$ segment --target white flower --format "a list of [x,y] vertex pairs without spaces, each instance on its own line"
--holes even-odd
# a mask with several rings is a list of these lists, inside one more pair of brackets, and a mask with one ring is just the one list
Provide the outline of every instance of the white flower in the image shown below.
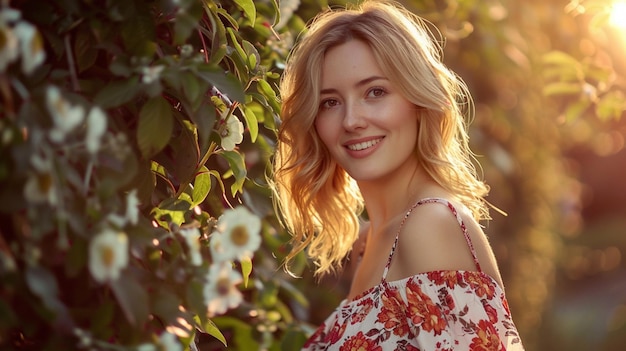
[[254,252],[259,248],[261,241],[260,231],[261,227],[261,222],[259,218],[251,213],[244,206],[240,206],[231,210],[227,210],[218,220],[216,227],[217,231],[212,233],[210,246],[213,259],[219,262],[237,259],[241,260],[247,258],[252,258]]
[[162,71],[164,70],[165,66],[163,65],[156,65],[158,66],[144,67],[142,69],[142,82],[145,84],[149,84],[159,79]]
[[117,213],[109,213],[107,217],[108,222],[119,228],[125,227],[129,223],[135,226],[138,222],[139,216],[139,201],[136,194],[138,190],[134,189],[127,193],[126,200],[126,207],[124,215],[121,215]]
[[22,60],[22,70],[25,74],[29,75],[39,66],[45,61],[45,52],[41,36],[34,26],[27,22],[21,21],[15,26],[14,31],[20,42],[20,48]]
[[193,54],[194,50],[193,46],[189,44],[185,44],[181,46],[180,51],[180,55],[183,57],[189,57]]
[[78,126],[84,120],[84,109],[80,106],[73,106],[61,96],[60,90],[54,86],[50,86],[46,92],[46,102],[54,123],[54,128],[50,132],[51,139],[56,142],[60,142],[64,140],[66,135]]
[[15,22],[21,19],[21,12],[18,10],[6,7],[5,7],[0,10],[0,25],[6,24],[8,23]]
[[115,231],[111,229],[105,229],[94,237],[91,241],[89,251],[89,268],[91,273],[95,280],[102,283],[107,281],[116,280],[120,275],[121,270],[128,265],[128,239],[125,233]]
[[230,151],[234,150],[235,146],[243,141],[243,136],[244,128],[243,124],[236,116],[232,115],[228,116],[222,116],[222,122],[224,117],[226,119],[225,124],[221,137],[221,145],[224,150]]
[[35,172],[30,175],[24,187],[24,195],[27,200],[33,203],[40,203],[47,202],[51,205],[55,205],[58,199],[57,190],[54,183],[53,168],[50,160],[44,159],[37,155],[32,155],[31,162],[35,171]]
[[108,222],[118,228],[122,228],[126,226],[127,221],[126,217],[120,215],[115,213],[109,213],[106,218]]
[[179,232],[184,238],[188,247],[191,260],[191,264],[195,266],[200,266],[203,260],[200,251],[200,245],[199,241],[200,237],[200,230],[197,228],[181,228]]
[[176,336],[168,332],[163,332],[165,333],[162,333],[159,339],[161,348],[161,350],[166,351],[183,351],[182,345],[180,343]]
[[126,218],[132,225],[136,225],[138,223],[139,213],[139,201],[137,197],[137,191],[138,190],[134,189],[127,193],[126,204],[126,215],[125,213]]
[[91,154],[97,153],[100,148],[102,137],[106,131],[107,125],[107,119],[105,114],[102,109],[98,107],[93,107],[90,111],[87,117],[86,147]]
[[11,28],[8,27],[1,23],[0,24],[0,72],[3,72],[10,63],[16,60],[19,54],[19,42],[17,37]]
[[230,308],[235,308],[242,302],[243,298],[242,293],[237,289],[237,285],[243,281],[242,276],[237,272],[233,270],[228,262],[223,262],[211,266],[207,277],[208,283],[204,288],[204,298],[208,308],[208,312],[209,316],[213,316],[223,314]]

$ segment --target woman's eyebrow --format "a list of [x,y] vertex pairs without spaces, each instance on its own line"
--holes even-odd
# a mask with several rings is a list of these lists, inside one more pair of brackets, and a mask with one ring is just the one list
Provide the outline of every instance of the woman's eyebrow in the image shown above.
[[[362,79],[353,85],[357,88],[370,83],[377,80],[389,80],[385,77],[381,76],[373,76]],[[333,88],[330,88],[326,89],[322,89],[319,94],[330,94],[335,93],[338,91],[337,90]]]

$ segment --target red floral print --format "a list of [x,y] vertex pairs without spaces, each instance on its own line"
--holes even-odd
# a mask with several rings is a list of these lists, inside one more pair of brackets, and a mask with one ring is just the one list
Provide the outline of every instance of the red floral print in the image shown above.
[[470,350],[475,351],[498,351],[503,349],[501,345],[500,339],[497,333],[490,322],[484,320],[480,320],[478,324],[477,336],[472,339],[472,343],[470,345]]
[[427,273],[429,279],[437,285],[441,285],[445,284],[448,288],[452,288],[459,283],[458,274],[460,273],[457,271],[436,271]]
[[477,296],[481,297],[485,297],[489,299],[493,299],[495,292],[495,281],[486,279],[483,275],[469,274],[473,272],[465,272],[465,279],[467,279],[471,288],[475,291]]
[[414,280],[410,280],[407,284],[408,313],[412,322],[417,325],[421,324],[421,328],[425,331],[429,332],[433,331],[435,335],[439,335],[446,326],[446,320],[440,310],[427,295],[423,294],[419,286],[415,282]]
[[489,304],[485,301],[483,304],[487,315],[489,318],[490,323],[494,324],[497,323],[498,319],[498,316],[497,311],[493,306]]
[[327,339],[331,344],[336,342],[341,339],[346,329],[347,324],[345,323],[340,323],[336,321],[328,333]]
[[[421,273],[398,281],[388,282],[386,277],[398,240],[397,235],[380,284],[349,301],[345,299],[304,345],[303,351],[381,351],[385,350],[414,351],[434,350],[439,351],[524,351],[524,349],[511,316],[504,292],[494,279],[481,271],[464,225],[460,225],[476,263],[477,271],[437,271]],[[445,199],[427,199],[417,203],[442,202],[453,208]]]
[[408,325],[406,320],[404,310],[405,306],[401,302],[401,297],[398,291],[394,289],[389,289],[387,294],[381,294],[382,304],[381,310],[378,314],[378,319],[383,325],[384,329],[393,331],[394,334],[399,336],[406,335],[409,331]]
[[362,332],[358,332],[357,334],[347,339],[345,343],[340,347],[339,351],[381,351],[383,350],[381,346],[377,345],[371,340],[367,338]]
[[352,324],[361,323],[364,319],[369,313],[373,307],[373,304],[371,299],[367,298],[359,302],[358,305],[357,309],[352,316],[350,322]]

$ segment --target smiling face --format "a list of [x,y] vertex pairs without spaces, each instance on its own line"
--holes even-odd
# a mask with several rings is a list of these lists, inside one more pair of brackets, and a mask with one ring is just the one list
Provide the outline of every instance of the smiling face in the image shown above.
[[385,75],[377,63],[370,47],[361,40],[351,40],[327,51],[323,62],[319,109],[315,122],[315,128],[320,138],[338,164],[353,178],[358,181],[375,181],[399,172],[412,172],[417,168],[418,160],[415,152],[418,132],[417,108],[402,95],[398,88]]

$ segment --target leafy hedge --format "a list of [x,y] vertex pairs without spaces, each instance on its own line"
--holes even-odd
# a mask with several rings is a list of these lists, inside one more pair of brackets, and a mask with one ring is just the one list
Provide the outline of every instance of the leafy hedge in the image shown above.
[[280,19],[278,1],[112,0],[27,0],[4,4],[0,11],[0,89],[1,103],[0,196],[0,348],[43,350],[79,349],[100,350],[175,350],[194,348],[193,340],[209,348],[228,343],[240,349],[299,349],[307,329],[292,314],[306,308],[307,301],[280,271],[284,239],[275,217],[265,183],[266,164],[271,156],[279,104],[275,91],[282,63],[290,44],[272,28]]

